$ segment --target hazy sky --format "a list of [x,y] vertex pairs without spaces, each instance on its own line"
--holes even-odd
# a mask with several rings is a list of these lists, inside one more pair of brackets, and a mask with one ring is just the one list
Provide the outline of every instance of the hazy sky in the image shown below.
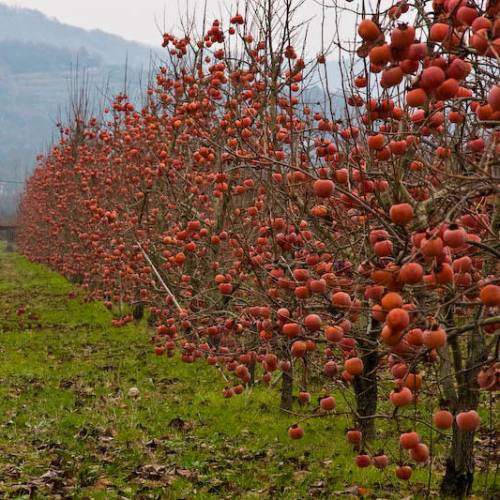
[[[119,35],[125,38],[142,42],[151,45],[159,45],[160,37],[156,24],[174,32],[179,23],[179,13],[184,13],[187,7],[201,13],[205,0],[0,0],[0,3],[16,6],[27,7],[41,11],[50,17],[55,17],[61,22],[89,29],[98,29]],[[301,8],[300,17],[304,19],[314,17],[310,27],[309,42],[310,51],[314,53],[319,52],[321,46],[320,23],[322,9],[315,0],[306,0],[305,5]],[[217,17],[228,8],[234,14],[236,10],[237,0],[208,0],[208,12]],[[331,26],[328,30],[332,34],[333,18],[333,11],[329,8],[326,26]],[[342,24],[346,29],[346,33],[352,33],[353,23],[345,18]],[[331,4],[333,0],[324,0],[326,4]],[[352,7],[355,2],[345,4]]]

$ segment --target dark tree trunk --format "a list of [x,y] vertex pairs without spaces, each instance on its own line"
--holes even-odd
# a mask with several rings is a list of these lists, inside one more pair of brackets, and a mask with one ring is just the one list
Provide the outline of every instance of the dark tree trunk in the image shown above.
[[356,424],[358,429],[362,431],[363,443],[374,439],[376,434],[375,429],[375,418],[365,418],[370,417],[376,414],[377,408],[378,387],[377,378],[378,355],[377,344],[377,340],[379,333],[379,323],[372,319],[366,338],[358,338],[358,352],[364,364],[364,372],[359,376],[355,377],[353,384],[356,398],[356,409],[358,417]]
[[449,457],[446,462],[446,472],[441,485],[441,491],[444,496],[454,498],[462,498],[471,495],[474,475],[473,446],[474,432],[465,432],[461,430],[454,423],[453,430],[452,445]]
[[[474,432],[460,430],[454,422],[451,448],[446,463],[446,472],[441,484],[441,492],[445,497],[458,498],[463,498],[471,494],[474,476]],[[477,376],[485,356],[485,346],[483,337],[479,329],[471,330],[468,342],[468,355],[466,368],[461,374],[456,365],[460,347],[457,339],[453,339],[450,343],[455,357],[455,371],[459,382],[457,403],[454,412],[476,410],[479,403],[479,389],[477,381]]]
[[288,371],[283,371],[282,374],[281,398],[280,407],[282,410],[286,410],[291,411],[292,409],[292,405],[293,397],[292,399],[293,385],[293,381],[292,368]]
[[249,364],[248,368],[250,375],[250,379],[247,385],[251,387],[252,386],[255,384],[255,373],[256,365],[255,361],[253,361]]
[[354,379],[354,387],[356,399],[356,408],[358,417],[357,422],[358,429],[362,431],[363,441],[369,441],[375,438],[375,419],[371,418],[364,418],[375,415],[377,410],[377,405],[378,387],[376,375],[376,369],[378,361],[376,349],[362,356],[364,366],[364,373]]
[[140,320],[143,318],[144,314],[144,304],[140,301],[136,302],[133,308],[133,318],[136,320]]

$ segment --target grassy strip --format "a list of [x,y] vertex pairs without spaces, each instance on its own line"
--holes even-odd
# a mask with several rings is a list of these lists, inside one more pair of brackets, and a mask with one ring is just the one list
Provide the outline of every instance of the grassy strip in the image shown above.
[[[303,498],[311,496],[327,498],[337,494],[342,498],[357,497],[357,486],[367,487],[368,493],[386,498],[421,497],[427,486],[427,469],[419,466],[409,484],[395,480],[392,465],[384,474],[371,467],[362,471],[354,466],[352,448],[345,442],[344,431],[349,424],[345,417],[313,419],[305,424],[306,434],[301,441],[289,441],[286,430],[294,419],[279,412],[277,391],[259,387],[227,401],[221,397],[224,382],[216,371],[202,363],[187,365],[176,359],[153,356],[145,323],[131,324],[119,329],[110,326],[111,315],[102,305],[88,302],[80,290],[72,300],[68,295],[75,288],[63,278],[14,254],[5,253],[0,251],[0,497],[65,498]],[[432,493],[436,495],[437,476],[431,478]],[[478,489],[484,489],[484,479],[478,476],[476,483]],[[15,313],[21,305],[27,310],[21,317]],[[381,429],[382,440],[388,435]]]

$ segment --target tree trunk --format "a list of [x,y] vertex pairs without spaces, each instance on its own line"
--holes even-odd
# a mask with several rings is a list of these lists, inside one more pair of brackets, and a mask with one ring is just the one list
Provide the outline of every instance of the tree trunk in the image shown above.
[[144,316],[144,305],[142,301],[139,301],[134,304],[132,314],[133,312],[133,318],[136,320],[141,320]]
[[282,374],[281,397],[280,408],[283,410],[292,411],[292,401],[293,381],[292,368],[288,371],[283,371]]
[[375,370],[378,362],[376,349],[364,354],[362,358],[364,365],[364,371],[362,375],[354,378],[354,387],[356,399],[356,408],[358,417],[357,422],[358,429],[361,430],[363,442],[375,439],[375,419],[371,418],[365,418],[376,414],[377,406],[378,387]]
[[366,337],[358,339],[358,351],[364,365],[363,373],[359,376],[355,377],[353,382],[356,400],[356,409],[358,417],[356,424],[358,429],[362,431],[362,435],[363,443],[374,439],[376,434],[375,429],[375,419],[365,417],[370,417],[376,414],[377,408],[378,387],[377,378],[378,354],[377,347],[377,340],[379,333],[379,323],[370,318]]
[[[451,449],[446,462],[446,472],[441,484],[441,492],[445,497],[458,498],[463,498],[471,494],[474,476],[474,432],[460,430],[454,421]],[[464,375],[458,377],[461,383],[458,388],[458,400],[454,410],[457,412],[477,409],[479,402],[479,389],[477,381],[477,376],[485,356],[485,348],[484,339],[479,329],[471,330],[468,342],[468,357],[466,367],[462,374],[458,373],[455,365],[455,375]],[[453,350],[461,349],[456,338],[452,345]]]
[[454,422],[453,431],[452,444],[450,454],[446,462],[446,472],[441,484],[441,491],[444,496],[454,498],[463,498],[470,495],[472,491],[474,472],[473,447],[474,432],[465,432],[459,429]]
[[255,361],[253,361],[248,365],[248,369],[250,374],[250,379],[247,385],[250,387],[254,385],[255,383],[255,373],[256,365]]

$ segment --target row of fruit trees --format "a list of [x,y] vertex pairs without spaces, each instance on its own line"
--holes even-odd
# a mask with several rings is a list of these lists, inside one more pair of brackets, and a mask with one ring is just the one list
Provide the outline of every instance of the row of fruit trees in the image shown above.
[[[155,327],[155,353],[171,356],[178,350],[184,362],[205,362],[219,369],[227,381],[224,397],[238,395],[257,380],[266,383],[282,378],[281,409],[304,416],[287,431],[293,440],[307,433],[307,416],[349,416],[352,428],[348,433],[358,467],[394,465],[397,478],[408,480],[414,467],[446,457],[442,494],[460,497],[471,492],[474,469],[474,434],[494,407],[494,392],[500,388],[499,166],[500,146],[500,3],[493,1],[440,0],[412,2],[336,2],[337,15],[356,11],[357,26],[349,41],[340,40],[334,26],[323,27],[333,40],[318,56],[307,58],[305,27],[293,20],[301,1],[249,0],[232,17],[191,28],[189,35],[164,34],[165,62],[146,88],[142,106],[134,106],[125,94],[118,95],[100,117],[75,114],[73,122],[60,129],[60,141],[43,157],[29,182],[20,207],[18,245],[30,259],[47,264],[84,286],[110,308],[131,306],[137,315],[145,306]],[[344,89],[334,93],[327,88],[327,68],[338,51]],[[395,442],[387,456],[373,446],[379,425],[392,429]],[[316,411],[309,401],[321,386]],[[123,315],[113,322],[119,327],[133,318]],[[310,101],[322,85],[321,100]]]

